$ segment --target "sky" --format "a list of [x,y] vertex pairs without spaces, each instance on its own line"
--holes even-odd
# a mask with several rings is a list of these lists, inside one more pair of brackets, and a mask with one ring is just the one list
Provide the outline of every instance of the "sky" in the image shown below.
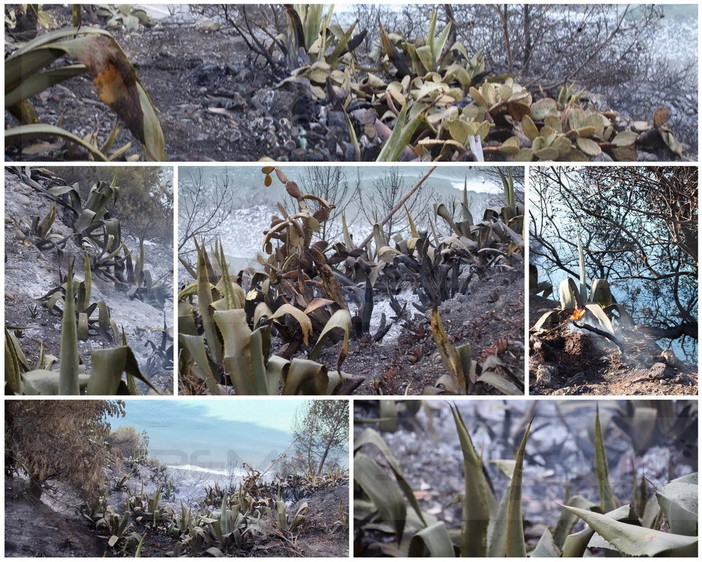
[[229,398],[220,399],[208,397],[196,399],[183,398],[166,400],[126,399],[126,416],[109,420],[114,430],[118,426],[133,426],[139,432],[146,431],[149,436],[149,454],[164,464],[180,466],[191,465],[214,469],[220,469],[246,462],[256,467],[262,467],[287,450],[292,442],[292,424],[296,410],[305,404],[306,400],[290,399],[263,399]]

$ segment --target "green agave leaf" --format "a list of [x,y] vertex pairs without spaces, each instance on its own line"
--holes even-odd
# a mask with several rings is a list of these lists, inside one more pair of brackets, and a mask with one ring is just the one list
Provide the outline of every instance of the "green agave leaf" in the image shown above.
[[[198,306],[205,334],[206,340],[215,364],[222,365],[223,353],[222,345],[215,321],[214,315],[218,313],[212,309],[213,295],[208,268],[209,261],[207,257],[204,245],[198,249],[197,274],[197,284]],[[220,313],[225,311],[217,311]]]
[[614,327],[611,320],[601,306],[597,304],[586,304],[585,307],[590,312],[596,317],[601,326],[611,334],[614,334]]
[[26,80],[37,75],[40,70],[52,63],[64,54],[62,51],[54,49],[41,49],[29,51],[18,50],[8,57],[5,62],[5,75],[6,79],[5,90],[6,95],[5,108],[11,107],[20,101],[25,98],[16,94],[17,90],[22,87],[22,83]]
[[521,504],[523,463],[526,445],[531,425],[531,421],[525,431],[518,450],[515,456],[515,464],[509,486],[500,504],[495,520],[489,533],[488,548],[488,557],[526,557],[524,527]]
[[5,330],[5,378],[6,394],[23,394],[21,372],[29,370],[29,363],[15,335],[6,327]]
[[266,365],[267,353],[264,352],[264,348],[270,343],[270,330],[266,327],[262,327],[252,332],[250,341],[251,363],[251,367],[256,387],[257,393],[262,395],[277,394],[278,387],[277,384],[273,387],[269,389]]
[[153,385],[140,371],[136,358],[131,349],[126,344],[118,347],[107,349],[95,349],[91,352],[92,370],[87,388],[88,394],[93,395],[113,395],[122,393],[122,390],[127,388],[121,378],[123,373],[140,380],[150,387],[154,392],[159,393]]
[[603,308],[610,306],[614,303],[609,282],[605,279],[595,279],[592,283],[590,296],[589,300],[600,305]]
[[546,527],[536,546],[529,556],[533,558],[540,558],[561,557],[561,551],[556,544],[549,527]]
[[[84,74],[87,72],[85,65],[79,64],[55,68],[39,73],[28,73],[19,85],[8,93],[5,98],[5,107],[10,108],[24,100],[36,95],[57,84],[76,76]],[[22,67],[22,71],[27,71]],[[59,56],[63,53],[59,52]]]
[[583,304],[581,300],[579,290],[575,282],[572,278],[568,277],[561,282],[559,286],[559,291],[561,307],[562,310],[569,310],[582,308]]
[[672,533],[696,537],[698,533],[698,474],[694,473],[671,481],[656,492],[658,503],[663,511]]
[[635,556],[697,556],[698,540],[696,536],[693,537],[671,533],[667,533],[618,521],[611,517],[593,512],[569,506],[561,506],[565,509],[574,513],[589,525],[596,532],[621,552],[626,555]]
[[[214,312],[214,320],[222,335],[223,341],[223,363],[227,372],[232,379],[232,384],[238,394],[247,395],[257,394],[257,385],[254,379],[251,352],[251,331],[246,321],[246,312],[242,309],[232,309]],[[209,339],[206,340],[209,346]]]
[[619,503],[614,493],[609,480],[606,454],[600,421],[599,410],[599,405],[596,410],[594,442],[595,450],[595,473],[598,484],[598,488],[601,510],[605,513],[611,512],[617,508]]
[[482,460],[475,449],[462,417],[456,406],[451,404],[451,409],[459,438],[464,460],[464,475],[463,520],[461,532],[461,555],[465,557],[487,556],[487,536],[490,517],[495,509],[495,500],[485,478],[483,471]]
[[305,394],[310,395],[325,395],[329,386],[329,377],[325,366],[313,361],[295,358],[291,361],[284,378],[283,395],[290,395]]
[[[553,540],[555,544],[559,549],[563,548],[567,537],[571,534],[575,526],[579,519],[576,515],[568,511],[563,510],[560,515],[553,532]],[[572,506],[590,510],[596,504],[579,495],[577,495],[569,498],[566,504]]]
[[408,113],[410,104],[406,104],[397,117],[395,125],[390,136],[384,145],[376,160],[380,162],[389,161],[397,161],[405,148],[409,146],[413,136],[417,129],[425,119],[425,110],[418,111],[416,115],[408,120]]
[[395,531],[398,545],[401,543],[406,522],[406,507],[403,499],[403,495],[396,481],[389,477],[372,458],[358,451],[354,456],[354,482],[360,487],[376,506],[382,520],[392,524]]
[[[60,389],[60,375],[58,371],[38,370],[30,371],[22,375],[22,380],[25,394],[30,395],[44,395],[53,396],[61,394]],[[80,389],[85,389],[88,383],[90,376],[83,374],[79,374],[77,378]]]
[[97,161],[106,161],[109,159],[95,147],[82,139],[63,129],[52,125],[38,124],[30,124],[11,128],[5,131],[5,141],[6,145],[12,145],[34,140],[43,139],[54,136],[58,136],[74,143],[80,146],[84,149]]
[[73,272],[73,262],[69,261],[67,277],[61,333],[60,366],[60,374],[59,395],[76,395],[80,394],[78,379],[79,354],[78,343],[78,326],[76,317]]
[[357,451],[365,445],[373,445],[380,451],[393,472],[399,486],[422,524],[426,526],[427,522],[420,508],[412,488],[407,481],[397,461],[385,441],[378,432],[371,428],[366,428],[354,442],[354,450]]
[[438,522],[419,531],[411,538],[408,553],[408,557],[432,557],[451,558],[455,557],[455,553],[452,541],[446,526],[442,522]]
[[220,388],[214,376],[210,367],[204,337],[200,335],[190,335],[181,333],[179,336],[180,345],[187,351],[194,361],[196,366],[196,374],[205,381],[210,393],[216,395],[221,394]]

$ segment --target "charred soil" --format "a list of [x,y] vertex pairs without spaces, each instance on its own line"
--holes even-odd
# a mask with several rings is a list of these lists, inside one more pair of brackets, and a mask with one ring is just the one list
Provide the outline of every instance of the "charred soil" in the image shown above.
[[[602,336],[595,333],[577,328],[570,320],[564,319],[559,325],[551,329],[533,332],[530,337],[529,385],[531,395],[650,395],[654,396],[677,395],[698,395],[698,373],[695,365],[678,359],[670,350],[663,350],[653,340],[633,331],[622,336],[623,343],[621,348]],[[555,302],[532,296],[530,300],[530,326],[535,323],[541,312],[559,306]]]

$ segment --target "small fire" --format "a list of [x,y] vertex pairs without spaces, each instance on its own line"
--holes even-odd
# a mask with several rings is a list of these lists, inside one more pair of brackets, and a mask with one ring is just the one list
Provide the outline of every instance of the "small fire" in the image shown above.
[[583,307],[583,308],[576,309],[572,314],[569,319],[574,320],[578,320],[582,318],[585,314],[587,309]]

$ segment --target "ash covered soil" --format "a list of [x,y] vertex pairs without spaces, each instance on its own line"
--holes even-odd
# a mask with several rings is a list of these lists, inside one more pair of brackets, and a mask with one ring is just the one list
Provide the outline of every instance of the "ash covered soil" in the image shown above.
[[[522,260],[515,254],[510,265],[487,270],[470,284],[466,295],[459,294],[438,306],[442,322],[451,342],[455,347],[469,342],[473,348],[473,357],[480,365],[491,355],[496,355],[504,366],[503,374],[518,385],[524,385],[524,339],[523,332],[524,310],[524,277]],[[355,393],[361,395],[388,395],[423,394],[427,387],[434,387],[440,377],[448,372],[438,352],[427,316],[418,312],[410,302],[407,306],[407,318],[396,320],[397,336],[376,344],[370,336],[352,341],[349,354],[343,365],[342,371],[365,379]],[[499,394],[492,386],[477,381],[471,388],[470,394]],[[334,369],[336,356],[328,351],[320,360],[330,369]]]
[[[44,493],[41,499],[37,499],[26,492],[27,482],[19,477],[5,480],[5,554],[9,557],[77,557],[132,556],[109,547],[105,530],[99,530],[77,509],[80,502],[72,491],[59,483],[54,483],[53,490]],[[338,522],[340,517],[349,518],[349,484],[340,484],[312,492],[288,507],[288,513],[295,513],[299,504],[306,500],[309,509],[306,521],[292,537],[280,538],[269,536],[251,545],[251,550],[238,554],[249,557],[280,557],[297,556],[327,558],[348,556],[348,527]],[[181,501],[195,510],[205,497],[205,489],[214,485],[210,475],[204,476],[202,472],[178,470],[156,465],[143,464],[134,471],[123,489],[111,489],[107,501],[119,513],[123,513],[126,499],[131,495],[146,494],[151,497],[159,486],[166,490],[159,505],[163,508],[169,507],[176,513],[180,513]],[[172,556],[176,541],[160,528],[155,531],[147,530],[142,552],[142,557],[161,557]],[[108,476],[119,479],[124,469],[108,468]],[[222,486],[226,486],[226,476],[216,481]]]
[[[530,334],[529,386],[531,395],[599,395],[622,396],[645,395],[657,396],[698,395],[698,374],[697,365],[679,359],[669,350],[663,350],[652,339],[634,331],[621,338],[624,343],[624,351],[604,337],[584,330],[573,329],[567,319],[554,328]],[[558,307],[558,303],[536,296],[530,296],[530,326],[534,325],[542,314]]]
[[[481,454],[484,467],[497,498],[501,498],[509,481],[491,461],[513,458],[526,426],[533,417],[524,463],[522,504],[527,544],[533,547],[549,525],[553,528],[561,512],[557,503],[564,503],[567,486],[571,495],[580,495],[593,502],[599,502],[595,476],[592,434],[595,416],[595,404],[591,401],[545,400],[486,400],[470,402],[456,402],[476,448]],[[433,399],[423,401],[418,413],[413,415],[400,404],[399,409],[399,429],[395,432],[381,432],[423,510],[443,521],[449,529],[460,530],[462,519],[460,497],[464,492],[463,459],[454,421],[447,401]],[[627,423],[632,413],[625,402],[608,400],[598,402],[612,487],[622,506],[633,501],[632,468],[640,479],[643,475],[655,486],[662,486],[672,479],[697,471],[697,432],[685,430],[665,436],[657,435],[636,452],[632,443],[635,434],[623,432],[614,421]],[[392,541],[391,537],[374,532],[371,525],[365,530],[354,527],[355,556],[381,556],[375,541]],[[378,402],[356,400],[354,410],[354,432],[356,439],[367,426],[379,430],[378,424],[365,422],[379,418]],[[696,429],[696,403],[681,401],[673,406],[679,419]],[[363,452],[373,456],[385,467],[385,463],[373,447],[364,447]]]
[[[278,161],[348,161],[349,140],[345,117],[342,113],[323,122],[320,116],[324,109],[297,84],[280,84],[288,75],[271,73],[261,58],[253,54],[244,41],[224,28],[216,29],[166,17],[153,27],[132,31],[121,29],[111,31],[133,65],[158,110],[165,138],[167,161],[255,161],[265,157]],[[96,133],[100,139],[107,139],[117,118],[98,98],[91,80],[86,77],[76,77],[31,99],[43,123],[62,126],[80,137]],[[641,108],[618,108],[621,116],[629,120],[629,113],[645,120],[658,104],[665,104],[671,111],[674,132],[689,146],[685,160],[695,160],[697,148],[697,92],[659,92],[652,85],[650,95],[651,107],[646,109],[646,115],[640,115]],[[8,159],[37,160],[64,160],[87,159],[87,154],[57,142],[33,144],[31,152],[20,154],[15,147],[8,147]],[[70,25],[70,10],[58,7],[51,12],[59,25]],[[115,147],[136,142],[124,129],[117,138]],[[105,19],[90,21],[86,13],[85,25],[102,26]],[[139,155],[139,149],[134,145],[128,154]],[[628,101],[626,92],[617,99]],[[6,122],[14,125],[14,120],[8,116]]]
[[[82,281],[84,276],[84,250],[77,244],[72,229],[63,221],[66,216],[58,205],[58,217],[51,228],[51,234],[69,238],[64,248],[39,249],[27,228],[34,214],[44,219],[51,207],[52,200],[41,194],[45,187],[32,180],[33,186],[6,170],[5,193],[5,323],[12,326],[31,367],[36,364],[43,342],[45,353],[60,357],[61,313],[49,310],[39,299],[58,286],[60,277],[66,275],[68,260],[74,258],[76,279]],[[142,371],[161,394],[173,394],[173,378],[172,363],[167,369],[158,361],[152,361],[153,368],[148,367],[150,359],[154,356],[153,345],[160,346],[164,326],[172,339],[173,322],[172,299],[167,297],[162,307],[128,297],[125,290],[117,288],[113,282],[101,276],[99,271],[93,271],[91,303],[104,300],[119,329],[123,330]],[[172,246],[170,242],[145,240],[145,269],[151,270],[153,280],[164,280],[171,287],[173,277]],[[90,373],[90,353],[92,349],[115,347],[113,343],[94,333],[85,341],[79,341],[80,356]],[[138,241],[123,229],[122,237],[133,252],[139,247]],[[136,381],[141,394],[150,390],[143,382]],[[95,311],[90,318],[98,317]]]

